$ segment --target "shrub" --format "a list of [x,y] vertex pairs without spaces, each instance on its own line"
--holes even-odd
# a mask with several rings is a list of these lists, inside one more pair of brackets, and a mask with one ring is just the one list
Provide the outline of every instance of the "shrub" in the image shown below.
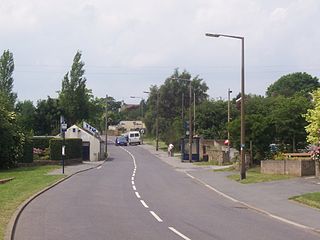
[[50,140],[54,138],[55,137],[49,136],[37,136],[32,138],[33,142],[34,149],[35,148],[44,149],[49,148],[50,142]]
[[[73,159],[82,158],[82,139],[65,139],[65,147],[66,145],[65,154],[66,154],[65,159]],[[63,139],[59,138],[57,139],[51,139],[50,142],[50,156],[51,160],[61,160],[62,158],[62,149]]]

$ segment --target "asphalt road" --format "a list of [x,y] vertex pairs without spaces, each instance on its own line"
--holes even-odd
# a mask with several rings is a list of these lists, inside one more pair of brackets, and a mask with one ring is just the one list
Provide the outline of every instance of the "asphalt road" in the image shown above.
[[166,239],[171,240],[207,240],[228,240],[232,239],[243,240],[256,240],[265,239],[269,240],[298,239],[319,239],[319,235],[315,233],[306,231],[268,217],[222,197],[189,177],[185,173],[177,171],[145,150],[138,146],[118,147],[109,144],[111,159],[101,167],[76,175],[48,191],[30,203],[23,212],[18,222],[15,235],[15,240],[54,240],[58,239],[75,240],[100,240],[104,239],[121,240],[161,240]]

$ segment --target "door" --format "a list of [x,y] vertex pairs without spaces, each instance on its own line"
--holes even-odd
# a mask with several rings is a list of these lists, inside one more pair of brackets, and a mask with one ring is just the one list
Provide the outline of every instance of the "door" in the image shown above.
[[83,142],[82,149],[82,159],[85,161],[90,161],[90,143],[88,142]]

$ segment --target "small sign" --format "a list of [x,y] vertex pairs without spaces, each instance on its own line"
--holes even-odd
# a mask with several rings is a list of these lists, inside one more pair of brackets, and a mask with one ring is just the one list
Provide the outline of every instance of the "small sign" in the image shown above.
[[140,133],[143,134],[145,133],[144,129],[140,129]]
[[62,149],[62,156],[65,156],[65,146],[63,144]]
[[67,124],[66,123],[62,123],[61,126],[62,131],[66,131],[67,129]]

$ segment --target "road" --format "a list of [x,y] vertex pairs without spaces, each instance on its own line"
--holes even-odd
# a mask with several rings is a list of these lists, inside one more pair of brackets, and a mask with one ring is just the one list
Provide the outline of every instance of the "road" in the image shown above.
[[138,146],[118,147],[109,144],[110,160],[98,168],[81,173],[72,177],[43,194],[30,203],[22,213],[17,226],[14,240],[54,240],[58,239],[73,240],[100,240],[104,239],[121,240],[161,240],[165,239],[172,240],[228,240],[232,239],[243,240],[251,239],[255,240],[266,239],[270,240],[319,239],[318,234],[292,226],[256,212],[222,197],[188,176],[183,172],[176,170],[145,150]]

